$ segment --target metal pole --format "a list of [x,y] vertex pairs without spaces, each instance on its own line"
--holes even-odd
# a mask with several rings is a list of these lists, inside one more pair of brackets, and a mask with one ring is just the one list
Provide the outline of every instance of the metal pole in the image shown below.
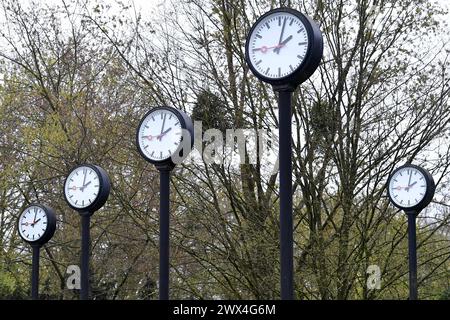
[[292,137],[291,120],[291,107],[292,91],[287,90],[279,91],[279,146],[280,190],[280,250],[281,272],[281,300],[293,300],[293,231],[292,196],[292,152],[291,141]]
[[409,300],[418,300],[417,275],[417,257],[416,250],[417,252],[416,243],[416,212],[407,212],[408,220],[408,239],[409,261]]
[[39,264],[40,250],[40,246],[34,245],[32,247],[32,264],[31,285],[31,297],[34,301],[39,299]]
[[170,189],[170,170],[164,168],[159,170],[160,172],[160,251],[159,274],[159,300],[169,300],[169,254],[170,250],[169,237],[169,211]]
[[89,300],[89,293],[90,289],[89,284],[89,268],[90,234],[90,214],[84,213],[81,216],[81,238],[82,242],[81,247],[81,279],[80,300]]

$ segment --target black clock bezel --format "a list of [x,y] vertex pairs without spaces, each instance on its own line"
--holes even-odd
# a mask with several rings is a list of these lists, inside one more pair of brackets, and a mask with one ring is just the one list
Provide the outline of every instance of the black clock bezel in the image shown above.
[[[267,12],[257,19],[251,28],[246,40],[245,49],[245,58],[250,69],[255,76],[262,81],[273,85],[274,87],[287,85],[295,87],[307,80],[315,71],[319,65],[323,55],[323,39],[322,34],[317,24],[312,19],[298,11],[290,8],[277,8]],[[308,48],[305,58],[299,66],[289,75],[277,79],[269,78],[258,72],[256,68],[251,63],[249,50],[250,40],[251,36],[260,22],[268,16],[280,12],[292,14],[300,19],[304,25],[308,36]]]
[[[71,169],[66,177],[64,182],[63,191],[64,197],[69,207],[81,214],[92,215],[96,211],[100,209],[106,202],[108,198],[110,193],[111,185],[110,179],[108,175],[104,169],[96,165],[90,164],[81,164],[76,166]],[[84,208],[78,208],[72,205],[69,201],[66,194],[66,185],[68,178],[72,172],[76,170],[81,167],[86,167],[90,168],[95,171],[99,179],[99,189],[98,194],[95,200],[88,206]]]
[[[411,212],[417,214],[423,209],[432,201],[435,191],[436,186],[433,178],[431,174],[425,169],[419,166],[408,163],[397,168],[392,172],[388,179],[386,189],[387,187],[387,191],[388,197],[391,203],[396,207],[406,212]],[[417,170],[421,172],[424,176],[427,188],[426,189],[425,194],[421,201],[416,205],[412,207],[406,207],[396,204],[391,195],[389,186],[392,178],[399,171],[406,168],[412,168]]]
[[136,144],[138,151],[143,158],[148,162],[153,164],[158,167],[164,168],[165,167],[173,168],[177,164],[172,161],[172,156],[177,153],[182,157],[186,157],[188,153],[184,154],[183,151],[183,146],[182,142],[178,147],[172,154],[170,157],[162,160],[155,160],[148,157],[146,155],[143,151],[140,146],[139,140],[139,136],[140,130],[145,120],[150,114],[159,110],[166,110],[174,113],[180,122],[182,129],[186,130],[190,133],[191,139],[191,150],[194,144],[194,129],[193,124],[191,118],[187,114],[182,111],[172,107],[166,106],[159,106],[153,108],[146,113],[141,119],[137,128],[136,135]]
[[[54,210],[50,207],[44,204],[36,203],[30,203],[25,209],[21,211],[17,221],[17,226],[19,235],[24,241],[33,246],[41,246],[47,243],[53,236],[56,230],[56,214]],[[47,227],[42,236],[38,239],[34,241],[31,241],[23,237],[20,231],[20,219],[23,213],[32,207],[38,207],[43,210],[47,217]]]

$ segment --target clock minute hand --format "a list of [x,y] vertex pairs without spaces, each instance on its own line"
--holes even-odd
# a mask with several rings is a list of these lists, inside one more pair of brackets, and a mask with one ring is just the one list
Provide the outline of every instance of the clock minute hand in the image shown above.
[[412,174],[412,169],[410,172],[408,183],[408,188],[410,186]]
[[291,40],[293,36],[291,35],[288,37],[280,43],[277,47],[277,48],[274,49],[274,53],[276,51],[278,54],[280,50],[285,44]]
[[161,129],[161,135],[162,135],[164,130],[166,117],[167,114],[164,114],[163,121]]
[[[285,27],[287,19],[285,16],[283,23],[281,32],[280,37],[278,42],[280,46],[281,45],[283,37]],[[279,48],[275,48],[273,52],[277,52],[278,55],[279,53],[280,48],[279,50]]]

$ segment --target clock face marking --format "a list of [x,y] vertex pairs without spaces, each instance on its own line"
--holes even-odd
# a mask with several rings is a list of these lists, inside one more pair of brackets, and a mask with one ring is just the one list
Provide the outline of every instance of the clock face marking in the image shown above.
[[66,181],[64,189],[66,197],[69,203],[76,208],[82,209],[87,207],[92,204],[97,197],[99,191],[98,176],[96,171],[90,167],[86,166],[82,166],[74,169],[69,175]]
[[32,206],[24,210],[19,218],[19,232],[22,237],[26,240],[32,242],[40,239],[44,234],[47,228],[47,215],[44,210],[40,207],[36,206]]
[[389,186],[388,186],[392,201],[396,204],[402,207],[409,208],[413,207],[417,205],[424,199],[427,189],[427,185],[420,181],[424,181],[424,177],[423,173],[419,170],[413,167],[406,167],[401,169],[394,173],[389,182]]
[[[173,154],[172,150],[174,145],[179,145],[182,138],[182,128],[179,120],[176,114],[169,110],[165,109],[157,109],[152,112],[143,120],[138,132],[138,142],[141,152],[148,158],[154,161],[161,161],[169,159]],[[150,119],[156,119],[156,121],[150,122]]]
[[296,16],[288,12],[277,12],[267,16],[256,25],[250,37],[249,44],[249,59],[256,71],[270,79],[278,79],[289,75],[301,65],[305,58],[308,47],[308,34],[302,21]]

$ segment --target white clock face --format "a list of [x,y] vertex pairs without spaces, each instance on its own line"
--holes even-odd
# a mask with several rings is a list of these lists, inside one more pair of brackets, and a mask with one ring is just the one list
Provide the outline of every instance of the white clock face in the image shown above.
[[37,206],[31,206],[24,211],[19,218],[19,232],[22,237],[26,240],[31,242],[36,241],[41,238],[44,234],[47,228],[48,221],[47,216],[44,210]]
[[308,36],[306,28],[300,19],[296,16],[290,13],[284,12],[279,12],[269,15],[259,22],[250,36],[248,52],[250,61],[253,67],[262,75],[268,78],[275,79],[281,78],[289,75],[295,71],[305,59],[308,47]]
[[95,170],[87,166],[82,166],[74,169],[69,175],[66,181],[64,189],[67,200],[73,207],[82,209],[87,207],[91,205],[95,200],[98,197],[100,186],[99,178]]
[[393,202],[402,207],[408,208],[414,206],[418,204],[422,201],[425,196],[427,189],[427,183],[425,178],[422,172],[412,167],[406,167],[397,171],[391,178],[388,186],[390,195]]
[[180,121],[174,112],[164,109],[157,109],[146,117],[139,128],[138,135],[138,142],[141,152],[148,158],[155,161],[162,161],[170,158],[175,151],[179,148],[182,137],[182,127]]

